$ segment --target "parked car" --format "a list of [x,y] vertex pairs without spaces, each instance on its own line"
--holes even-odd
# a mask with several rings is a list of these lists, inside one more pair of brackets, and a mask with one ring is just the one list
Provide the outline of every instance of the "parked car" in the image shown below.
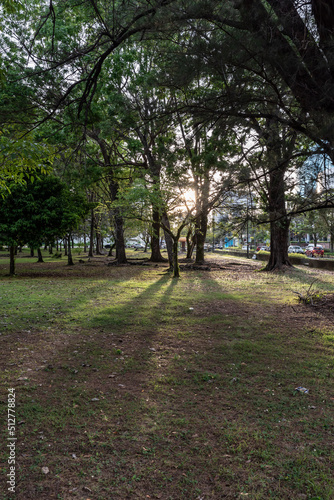
[[265,251],[269,252],[270,250],[270,248],[266,246],[258,246],[257,249],[257,251]]
[[288,253],[299,253],[303,254],[304,253],[304,249],[302,247],[295,245],[290,245],[288,248]]
[[322,247],[318,246],[311,248],[306,250],[305,253],[308,257],[323,257],[324,255],[324,250]]
[[[312,250],[315,246],[314,244],[308,244],[305,250],[306,251],[307,249]],[[316,246],[318,248],[324,249],[323,248],[323,246],[319,244],[317,245]]]

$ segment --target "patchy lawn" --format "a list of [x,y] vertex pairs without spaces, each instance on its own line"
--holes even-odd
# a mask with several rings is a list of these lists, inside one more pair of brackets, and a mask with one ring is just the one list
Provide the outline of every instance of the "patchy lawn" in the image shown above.
[[[171,279],[164,265],[107,267],[105,258],[94,258],[67,268],[65,260],[50,259],[44,264],[36,264],[34,259],[17,260],[17,277],[6,278],[8,264],[5,258],[0,260],[0,297],[1,439],[4,444],[1,449],[1,499],[34,500],[112,500],[137,499],[189,500],[233,498],[330,500],[334,498],[333,374],[334,316],[333,310],[334,274],[301,267],[285,274],[260,273],[261,262],[210,255],[210,259],[219,264],[210,271],[186,270],[179,281]],[[8,492],[7,396],[9,387],[16,389],[16,494]],[[319,297],[314,306],[299,302],[295,291],[305,295],[314,279],[313,289]],[[307,387],[308,393],[297,391],[297,387]]]

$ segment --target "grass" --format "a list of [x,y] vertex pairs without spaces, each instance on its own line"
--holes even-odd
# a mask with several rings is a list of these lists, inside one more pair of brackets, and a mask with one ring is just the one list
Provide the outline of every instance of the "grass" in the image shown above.
[[[16,498],[20,500],[72,498],[98,500],[148,498],[197,500],[203,498],[298,499],[334,499],[333,460],[333,353],[334,339],[333,314],[328,307],[316,308],[299,303],[293,292],[306,293],[312,281],[317,278],[315,286],[323,294],[334,294],[334,278],[329,272],[299,268],[285,275],[259,273],[260,263],[241,258],[217,257],[224,263],[225,270],[206,272],[188,271],[178,280],[172,280],[162,267],[106,267],[102,258],[67,268],[65,259],[38,264],[17,260],[17,277],[7,278],[5,258],[0,259],[1,420],[7,422],[7,388],[12,385],[16,393],[17,440]],[[2,500],[13,498],[6,488],[7,451],[4,445],[1,451]],[[300,385],[309,388],[308,395],[295,391]],[[3,425],[1,439],[6,443],[7,429]],[[48,466],[48,475],[41,471]]]

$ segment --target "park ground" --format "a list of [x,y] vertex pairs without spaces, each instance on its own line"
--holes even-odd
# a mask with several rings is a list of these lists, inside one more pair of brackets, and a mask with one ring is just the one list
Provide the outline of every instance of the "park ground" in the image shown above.
[[[76,255],[74,267],[66,266],[66,260],[49,259],[43,264],[36,263],[36,258],[18,258],[15,278],[8,277],[8,257],[0,257],[0,305],[1,441],[0,495],[2,500],[120,500],[131,499],[194,500],[219,499],[290,499],[329,500],[334,498],[333,370],[334,362],[334,273],[300,267],[285,273],[263,273],[260,262],[208,253],[208,260],[217,263],[210,271],[185,270],[180,279],[171,279],[165,264],[154,265],[107,266],[107,258]],[[15,389],[16,433],[15,494],[8,491],[7,400],[9,387]],[[296,292],[306,299],[313,293],[313,305],[300,301]],[[306,388],[308,392],[297,391],[298,386]]]

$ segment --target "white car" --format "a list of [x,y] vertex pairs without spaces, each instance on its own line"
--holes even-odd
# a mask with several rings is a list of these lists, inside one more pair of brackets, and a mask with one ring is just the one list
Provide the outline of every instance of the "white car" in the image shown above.
[[304,253],[304,249],[302,247],[295,245],[290,245],[288,248],[288,253],[298,253],[302,254]]
[[[314,244],[308,244],[306,248],[305,247],[305,251],[308,250],[313,250],[315,246]],[[319,248],[323,249],[323,246],[321,245],[316,245],[317,248]]]

